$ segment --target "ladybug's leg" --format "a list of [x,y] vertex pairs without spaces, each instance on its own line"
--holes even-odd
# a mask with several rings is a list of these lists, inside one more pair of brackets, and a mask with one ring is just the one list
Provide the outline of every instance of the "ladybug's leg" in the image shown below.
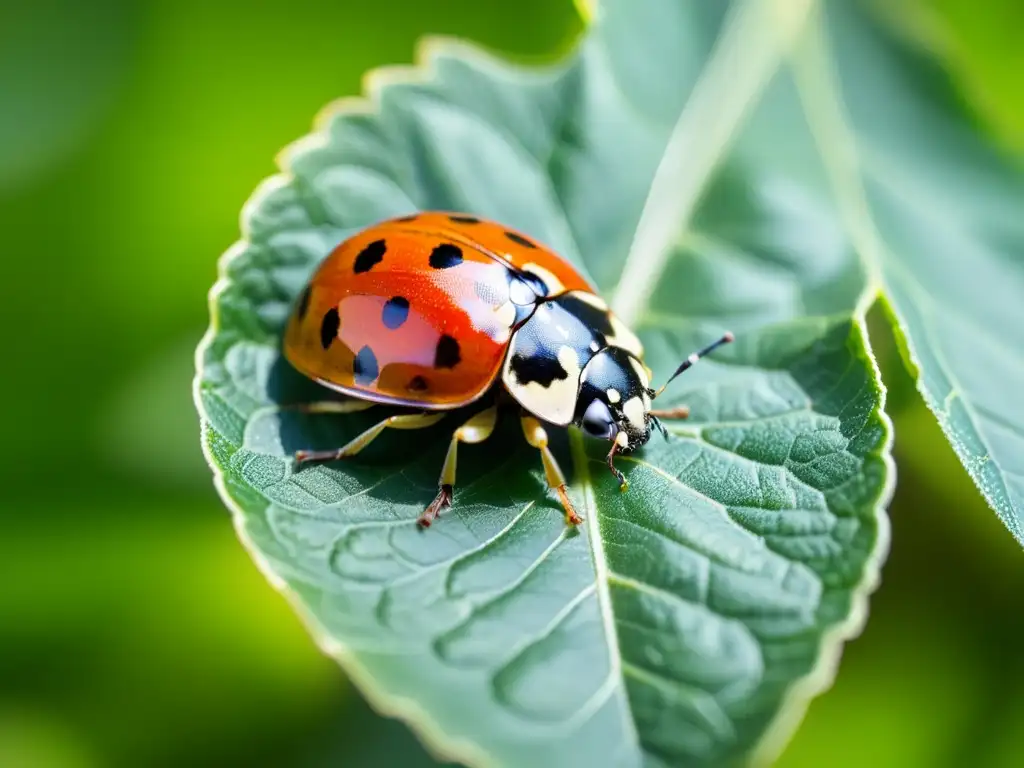
[[566,524],[578,525],[584,521],[577,513],[567,493],[567,487],[566,480],[555,458],[548,447],[548,437],[546,431],[537,419],[524,413],[521,419],[521,425],[527,441],[530,445],[540,450],[546,478],[549,487],[557,492],[565,513]]
[[356,437],[340,449],[324,451],[296,451],[294,460],[299,464],[316,461],[331,461],[350,457],[361,451],[387,428],[398,429],[416,429],[428,427],[434,424],[444,417],[445,413],[422,413],[418,414],[402,414],[389,417],[379,422]]
[[293,404],[284,406],[285,409],[310,414],[344,414],[358,412],[374,407],[378,403],[354,398],[342,400],[330,400]]
[[690,408],[685,405],[681,405],[672,408],[662,409],[652,409],[649,414],[656,418],[661,418],[670,420],[675,419],[684,419],[688,417],[690,413]]
[[418,520],[420,525],[428,527],[439,514],[442,509],[451,505],[453,489],[456,475],[457,451],[459,443],[473,444],[483,442],[491,436],[497,423],[498,408],[492,406],[473,416],[454,432],[439,479],[439,490],[437,495]]

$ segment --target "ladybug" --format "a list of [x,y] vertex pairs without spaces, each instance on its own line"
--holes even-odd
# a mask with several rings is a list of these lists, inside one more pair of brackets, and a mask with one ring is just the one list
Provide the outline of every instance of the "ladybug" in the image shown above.
[[[567,494],[565,477],[548,446],[546,425],[577,426],[593,437],[610,441],[607,464],[624,491],[628,483],[612,461],[616,453],[628,453],[647,443],[655,426],[668,436],[659,418],[683,418],[689,409],[652,410],[652,401],[664,388],[652,390],[640,339],[608,309],[591,284],[561,257],[521,232],[463,213],[425,212],[379,222],[342,242],[322,262],[294,304],[284,336],[283,353],[293,367],[307,377],[348,398],[300,405],[300,410],[312,413],[349,413],[384,404],[412,409],[384,419],[335,451],[297,451],[295,464],[351,458],[386,429],[419,429],[438,423],[449,411],[483,400],[487,405],[455,430],[441,471],[438,494],[417,521],[426,527],[452,502],[458,444],[481,443],[493,433],[503,404],[517,408],[526,440],[540,452],[548,486],[558,494],[568,525],[582,522]],[[712,350],[734,338],[729,334],[687,358],[665,384]]]

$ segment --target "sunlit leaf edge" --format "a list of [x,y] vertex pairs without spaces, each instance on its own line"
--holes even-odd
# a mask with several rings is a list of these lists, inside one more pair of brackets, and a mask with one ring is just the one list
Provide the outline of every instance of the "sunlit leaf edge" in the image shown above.
[[885,466],[885,484],[879,491],[875,506],[878,527],[875,548],[864,564],[862,581],[852,595],[850,611],[845,621],[834,626],[822,636],[816,667],[807,675],[793,682],[774,720],[769,726],[751,755],[751,765],[768,766],[778,759],[800,725],[812,701],[830,689],[835,680],[846,643],[857,638],[865,628],[869,615],[869,599],[882,582],[882,567],[888,556],[891,543],[891,531],[888,508],[896,488],[896,465],[892,453],[894,434],[892,421],[885,409],[887,392],[869,337],[866,315],[871,306],[872,287],[867,285],[852,317],[851,339],[859,345],[858,353],[868,365],[879,395],[878,404],[869,417],[878,420],[885,433],[884,442],[868,455],[880,458]]
[[[378,713],[405,721],[435,759],[479,766],[492,764],[491,756],[474,743],[452,737],[439,726],[428,710],[412,699],[383,692],[347,647],[329,634],[254,545],[246,530],[245,511],[230,490],[223,460],[217,457],[229,441],[212,430],[201,398],[205,356],[220,331],[220,298],[232,284],[228,276],[233,260],[248,246],[251,215],[276,191],[293,183],[289,159],[325,142],[327,128],[334,119],[345,114],[375,112],[380,92],[389,86],[432,80],[432,60],[439,55],[467,58],[483,68],[501,67],[504,76],[539,76],[557,69],[561,63],[523,67],[492,56],[483,48],[458,39],[427,35],[419,41],[413,65],[390,65],[368,71],[363,79],[363,96],[346,96],[329,103],[316,115],[312,132],[283,148],[276,158],[281,172],[264,179],[244,205],[240,218],[241,238],[224,253],[218,264],[218,277],[209,294],[210,325],[196,349],[193,395],[199,416],[202,450],[214,476],[215,489],[230,512],[237,536],[269,583],[286,598],[321,651],[336,661]],[[811,701],[832,686],[845,643],[859,636],[868,616],[868,599],[880,583],[882,566],[889,551],[890,531],[887,510],[895,485],[895,466],[891,455],[892,423],[885,410],[886,390],[870,347],[864,315],[871,303],[872,286],[865,286],[864,295],[852,315],[842,318],[851,322],[851,337],[859,346],[857,352],[867,363],[879,400],[868,418],[878,420],[885,438],[869,455],[880,459],[885,467],[885,482],[873,506],[878,526],[874,549],[864,562],[861,582],[852,592],[849,615],[822,635],[815,667],[807,675],[793,681],[775,717],[750,755],[752,765],[770,764],[780,754],[799,725]],[[594,20],[588,0],[581,0],[581,11],[588,22]],[[575,451],[583,448],[580,435],[570,436]]]
[[[1001,469],[988,478],[984,474],[991,452],[982,457],[971,455],[963,434],[953,424],[947,403],[940,402],[929,389],[917,350],[919,345],[926,347],[915,335],[895,298],[885,268],[887,246],[876,228],[873,215],[867,206],[860,168],[839,159],[834,147],[856,145],[836,68],[831,43],[823,32],[821,7],[815,9],[807,32],[790,55],[790,64],[800,85],[808,118],[813,111],[810,102],[828,118],[812,122],[812,130],[828,174],[831,186],[868,280],[857,306],[857,314],[862,318],[876,301],[893,336],[900,359],[920,395],[978,492],[1018,543],[1024,546],[1024,531]],[[912,18],[901,19],[881,4],[872,2],[868,6],[887,27],[922,56],[934,58],[942,43],[935,38],[936,30],[927,28],[929,14],[923,9],[912,10]],[[969,422],[972,432],[968,437],[984,443],[972,414]]]
[[[326,104],[315,116],[311,132],[285,146],[275,158],[280,172],[265,178],[242,207],[239,222],[241,237],[218,259],[217,278],[208,295],[209,326],[196,348],[192,398],[200,418],[200,441],[204,457],[213,474],[214,487],[230,514],[236,534],[257,567],[273,588],[285,598],[322,652],[337,662],[375,711],[382,715],[399,719],[410,727],[430,754],[439,761],[457,761],[467,765],[482,766],[491,764],[490,756],[475,744],[464,739],[453,738],[440,727],[427,710],[414,700],[383,692],[349,649],[327,632],[298,596],[274,570],[246,532],[245,511],[232,495],[227,482],[226,467],[217,457],[217,444],[228,442],[210,427],[202,396],[202,387],[206,355],[220,332],[220,300],[231,285],[229,274],[232,263],[248,246],[251,216],[271,194],[296,180],[290,170],[290,158],[327,141],[327,132],[332,121],[341,115],[376,112],[380,92],[391,84],[400,85],[428,81],[433,77],[432,60],[439,54],[461,56],[483,66],[501,66],[511,75],[526,73],[536,76],[557,68],[562,62],[547,66],[540,64],[525,67],[493,57],[483,48],[460,39],[427,34],[417,42],[413,65],[386,65],[366,71],[362,81],[362,95],[341,97]],[[590,14],[583,13],[584,21],[592,21]]]
[[[243,207],[241,222],[243,238],[226,251],[218,263],[218,279],[209,293],[210,325],[197,347],[195,360],[196,372],[193,383],[193,399],[200,418],[200,441],[204,457],[212,472],[214,486],[222,502],[228,510],[237,536],[258,569],[275,591],[282,595],[303,624],[318,648],[327,656],[335,660],[376,712],[382,715],[396,718],[408,724],[434,758],[440,761],[454,760],[470,765],[488,765],[487,755],[474,744],[464,740],[453,739],[438,726],[428,711],[413,700],[387,694],[377,688],[371,675],[363,669],[358,660],[345,646],[330,635],[303,603],[301,599],[277,573],[253,542],[246,529],[246,513],[229,488],[225,462],[217,455],[232,454],[237,448],[211,427],[202,399],[202,386],[205,356],[220,331],[219,299],[232,284],[226,276],[233,260],[246,246],[248,226],[248,212],[257,208],[268,195],[289,182],[286,174],[276,174],[264,180]],[[353,103],[362,110],[363,105],[352,99]]]

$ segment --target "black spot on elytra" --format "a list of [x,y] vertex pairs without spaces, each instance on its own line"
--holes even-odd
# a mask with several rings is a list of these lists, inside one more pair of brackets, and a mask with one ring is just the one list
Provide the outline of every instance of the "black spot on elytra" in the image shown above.
[[394,219],[394,221],[399,222],[405,223],[410,222],[415,220],[419,217],[418,213],[405,216]]
[[385,240],[381,239],[370,243],[359,253],[354,262],[353,271],[357,274],[369,271],[376,265],[381,262],[386,251],[386,245]]
[[574,296],[566,294],[558,299],[558,304],[572,315],[581,321],[587,328],[603,337],[599,341],[603,343],[604,339],[614,335],[614,329],[611,323],[608,312],[592,305]]
[[405,323],[409,313],[409,301],[405,298],[401,296],[395,296],[388,300],[384,305],[382,311],[382,321],[385,326],[390,329],[396,329]]
[[534,248],[538,247],[534,243],[517,233],[507,231],[503,234],[510,240],[524,247],[530,248]]
[[340,327],[340,317],[337,307],[333,307],[324,314],[321,324],[320,337],[322,346],[325,350],[329,348],[334,340],[337,338],[337,334]]
[[379,374],[378,362],[373,352],[369,346],[364,346],[356,355],[353,361],[353,373],[355,381],[360,384],[369,384],[376,380]]
[[450,243],[444,243],[434,248],[430,256],[429,261],[430,266],[435,269],[447,269],[461,264],[463,260],[462,251],[458,246]]
[[298,317],[300,320],[304,319],[308,311],[311,297],[312,285],[307,285],[300,297],[298,304]]
[[518,382],[523,385],[536,382],[547,388],[556,380],[564,380],[568,378],[568,373],[556,357],[544,355],[528,355],[514,354],[511,360],[511,368]]
[[480,223],[480,219],[472,216],[464,215],[450,215],[449,218],[452,222],[460,224],[476,224]]
[[408,384],[408,390],[415,392],[422,392],[428,390],[428,385],[426,379],[421,376],[414,376]]
[[439,340],[436,349],[434,366],[437,368],[454,368],[461,360],[461,355],[459,343],[456,339],[448,335],[442,335]]

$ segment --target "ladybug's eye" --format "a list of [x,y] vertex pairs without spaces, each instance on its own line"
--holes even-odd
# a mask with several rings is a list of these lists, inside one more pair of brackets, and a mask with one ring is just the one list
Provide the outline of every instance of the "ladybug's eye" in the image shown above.
[[614,420],[608,407],[602,400],[595,398],[586,409],[582,419],[582,427],[589,434],[595,437],[611,439],[615,430]]

